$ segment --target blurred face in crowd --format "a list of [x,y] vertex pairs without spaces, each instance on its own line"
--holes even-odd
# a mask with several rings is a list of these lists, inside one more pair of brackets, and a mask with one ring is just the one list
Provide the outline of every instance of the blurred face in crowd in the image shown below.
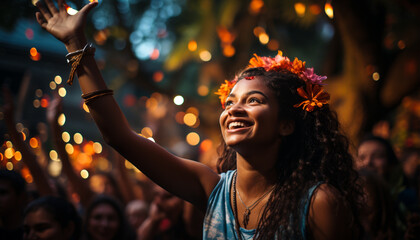
[[357,169],[367,168],[375,172],[380,175],[384,175],[388,166],[388,161],[385,147],[380,143],[376,141],[366,141],[359,146],[358,151],[358,160],[356,164]]
[[56,221],[50,213],[46,211],[42,208],[36,210],[27,214],[24,220],[24,239],[27,240],[35,239],[40,240],[51,240],[70,239],[74,227],[73,225],[67,226],[69,227],[64,228]]
[[96,240],[102,240],[113,239],[117,233],[120,226],[118,215],[115,209],[111,205],[103,203],[96,206],[92,211],[90,216],[88,220],[88,226],[87,230],[92,237]]
[[133,229],[138,229],[140,226],[146,219],[148,215],[148,209],[147,205],[144,201],[138,200],[136,200],[127,205],[126,210],[126,214],[129,222]]
[[4,180],[0,180],[0,216],[6,216],[9,214],[16,213],[17,209],[21,210],[23,206],[24,202],[24,195],[22,194],[18,195],[14,189],[13,190],[12,184],[8,181]]

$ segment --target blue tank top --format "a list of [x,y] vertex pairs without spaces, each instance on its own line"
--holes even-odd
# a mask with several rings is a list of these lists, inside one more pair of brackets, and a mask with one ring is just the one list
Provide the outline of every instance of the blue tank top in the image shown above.
[[[230,202],[230,189],[235,170],[232,170],[225,173],[221,173],[221,177],[218,183],[213,190],[208,200],[206,212],[203,225],[203,239],[225,240],[226,239],[238,239],[235,228],[235,220]],[[306,196],[302,199],[301,204],[300,224],[299,228],[303,239],[306,239],[306,218],[308,211],[311,198],[314,191],[321,183],[318,183],[310,188]],[[248,230],[240,227],[240,231],[243,239],[247,240],[249,239],[253,239],[256,231],[256,229]]]

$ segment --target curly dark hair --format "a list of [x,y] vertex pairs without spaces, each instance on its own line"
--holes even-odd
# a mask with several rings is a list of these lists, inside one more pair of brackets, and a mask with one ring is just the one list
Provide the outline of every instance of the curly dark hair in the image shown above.
[[[262,77],[269,88],[273,90],[279,102],[279,113],[282,120],[293,120],[295,127],[293,134],[283,137],[276,164],[277,182],[264,210],[258,225],[256,233],[257,239],[272,239],[276,236],[286,239],[303,237],[299,230],[300,208],[300,203],[311,187],[321,182],[333,187],[340,192],[339,201],[344,203],[353,213],[352,223],[359,231],[361,226],[357,216],[362,203],[362,189],[358,181],[358,174],[353,168],[353,158],[348,151],[349,143],[347,138],[340,131],[339,123],[335,112],[326,105],[311,112],[293,106],[305,100],[296,93],[298,88],[305,85],[304,81],[294,74],[286,71],[266,71],[262,68],[250,68],[239,74],[238,81],[242,81],[245,77],[256,76]],[[219,172],[236,169],[236,152],[222,141],[219,150],[218,168]]]

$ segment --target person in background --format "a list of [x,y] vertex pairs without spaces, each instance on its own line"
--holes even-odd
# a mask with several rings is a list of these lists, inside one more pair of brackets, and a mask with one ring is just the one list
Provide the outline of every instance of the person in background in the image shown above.
[[50,196],[42,197],[31,202],[24,211],[24,240],[79,240],[81,235],[81,219],[75,208],[70,202],[63,198]]
[[14,171],[10,171],[5,169],[0,169],[0,238],[4,239],[19,240],[23,238],[23,210],[25,207],[27,202],[26,189],[26,183],[22,176],[18,173]]
[[135,233],[130,227],[126,220],[123,210],[119,202],[110,196],[104,195],[100,195],[95,197],[86,210],[84,220],[84,233],[83,240],[135,240]]
[[138,229],[148,217],[149,208],[147,203],[145,201],[141,200],[133,200],[126,205],[125,211],[128,221],[132,228],[133,229]]

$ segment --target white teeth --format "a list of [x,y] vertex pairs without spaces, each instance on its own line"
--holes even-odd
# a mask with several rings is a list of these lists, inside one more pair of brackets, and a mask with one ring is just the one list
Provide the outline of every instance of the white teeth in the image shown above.
[[241,122],[231,122],[230,124],[229,122],[228,129],[231,129],[235,127],[245,127],[245,124]]

